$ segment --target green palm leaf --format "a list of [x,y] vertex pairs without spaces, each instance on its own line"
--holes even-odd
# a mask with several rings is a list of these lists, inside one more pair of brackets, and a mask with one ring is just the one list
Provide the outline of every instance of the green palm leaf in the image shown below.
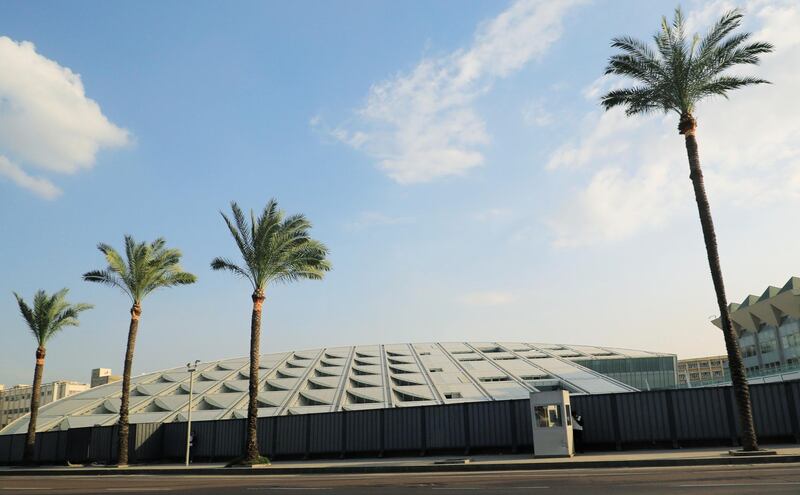
[[57,333],[70,326],[79,326],[79,314],[93,307],[92,305],[83,303],[71,304],[65,299],[69,290],[65,288],[49,296],[44,290],[37,291],[34,296],[33,307],[29,306],[19,294],[13,293],[17,301],[20,312],[27,325],[29,330],[37,342],[38,346],[44,348],[49,340]]
[[110,245],[102,243],[98,245],[98,249],[104,256],[108,266],[104,269],[89,271],[82,276],[85,281],[94,282],[117,288],[130,297],[133,303],[140,303],[144,297],[158,289],[190,284],[196,282],[196,276],[182,270],[180,266],[181,252],[176,249],[166,248],[166,241],[162,237],[150,243],[136,242],[133,237],[126,235],[124,239],[124,258]]
[[745,86],[769,83],[762,78],[725,75],[724,72],[738,65],[751,65],[760,63],[760,55],[773,51],[773,45],[765,42],[750,42],[750,33],[731,33],[741,25],[742,14],[739,10],[733,10],[723,15],[702,39],[698,35],[688,40],[685,30],[685,24],[682,12],[677,8],[672,22],[662,19],[661,30],[653,36],[655,50],[643,42],[629,37],[619,37],[612,40],[611,46],[622,51],[609,58],[605,73],[628,77],[636,81],[638,86],[610,91],[601,97],[601,103],[607,110],[621,105],[629,115],[660,110],[666,112],[673,111],[681,115],[691,114],[699,101],[710,96],[728,96],[728,92]]
[[211,261],[211,269],[228,271],[248,280],[252,285],[254,290],[263,292],[270,282],[287,282],[305,279],[319,280],[332,268],[327,258],[328,250],[324,244],[310,237],[311,224],[304,215],[299,214],[286,217],[283,211],[279,209],[276,201],[272,198],[266,205],[259,216],[252,211],[248,220],[237,203],[231,202],[231,216],[221,213],[227,227],[238,249],[243,263],[238,264],[226,258],[218,257]]

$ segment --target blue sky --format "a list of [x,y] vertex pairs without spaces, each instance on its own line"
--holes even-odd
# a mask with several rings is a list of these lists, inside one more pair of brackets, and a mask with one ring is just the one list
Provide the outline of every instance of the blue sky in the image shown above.
[[[246,208],[260,208],[272,196],[289,212],[303,212],[314,222],[314,235],[329,245],[334,269],[325,280],[268,289],[262,348],[266,352],[318,346],[438,340],[513,340],[594,344],[673,352],[685,357],[724,351],[721,337],[708,320],[716,312],[681,139],[673,116],[630,119],[598,109],[597,95],[620,81],[601,77],[611,38],[624,33],[646,39],[675,2],[492,2],[488,1],[216,3],[155,2],[135,5],[116,2],[46,3],[0,2],[0,62],[11,69],[0,74],[0,325],[0,383],[28,383],[35,347],[17,312],[11,291],[30,297],[36,289],[71,288],[70,298],[97,306],[50,344],[45,379],[87,379],[91,367],[121,368],[130,304],[121,293],[80,281],[81,273],[103,265],[97,242],[120,246],[126,232],[146,241],[161,236],[184,252],[184,268],[198,275],[197,285],[163,291],[145,299],[134,372],[247,354],[250,303],[247,283],[208,269],[211,258],[237,254],[218,213],[233,199]],[[702,30],[726,9],[737,4],[747,11],[746,28],[778,46],[759,69],[774,85],[743,90],[727,101],[713,101],[698,108],[700,146],[732,301],[800,274],[796,214],[800,198],[800,102],[793,96],[800,81],[800,10],[794,3],[753,1],[736,4],[725,1],[685,3],[692,28]]]

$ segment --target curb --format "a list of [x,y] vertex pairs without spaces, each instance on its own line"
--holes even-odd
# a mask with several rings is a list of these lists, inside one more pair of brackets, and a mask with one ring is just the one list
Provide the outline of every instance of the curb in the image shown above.
[[299,468],[279,467],[239,468],[136,468],[68,468],[48,469],[12,468],[0,470],[0,477],[9,476],[47,476],[164,475],[168,476],[183,475],[205,476],[238,475],[341,474],[382,474],[405,473],[458,472],[520,471],[562,470],[569,469],[637,468],[654,467],[708,466],[800,463],[800,455],[767,455],[763,456],[666,459],[620,460],[598,461],[571,461],[539,463],[534,462],[498,463],[476,463],[445,465],[432,465],[344,466]]

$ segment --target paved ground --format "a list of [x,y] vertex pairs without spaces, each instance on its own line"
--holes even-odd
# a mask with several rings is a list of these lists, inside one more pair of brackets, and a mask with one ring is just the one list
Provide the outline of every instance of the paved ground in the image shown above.
[[334,475],[203,476],[141,475],[106,476],[12,477],[0,478],[0,494],[107,494],[112,493],[135,494],[169,493],[180,494],[276,494],[299,493],[341,495],[460,494],[478,493],[482,495],[533,494],[645,494],[649,495],[790,494],[800,493],[800,464],[770,465],[711,466],[690,468],[580,469],[563,471],[408,474]]
[[[800,459],[800,448],[796,445],[771,445],[778,455],[755,458],[732,458],[728,453],[728,449],[719,447],[707,448],[615,452],[600,452],[579,455],[572,458],[533,458],[530,454],[508,455],[488,455],[470,456],[470,465],[440,465],[447,457],[403,457],[376,459],[348,459],[280,461],[267,468],[270,475],[295,474],[352,474],[448,471],[496,471],[574,469],[617,468],[684,466],[686,470],[702,465],[799,463]],[[180,464],[164,464],[132,465],[124,470],[125,475],[146,475],[150,474],[173,475],[221,475],[236,476],[241,474],[232,469],[225,469],[223,463],[196,463],[187,468]],[[4,477],[33,475],[52,476],[77,475],[109,475],[122,474],[117,468],[73,466],[44,466],[35,468],[12,467],[0,467],[0,487]]]

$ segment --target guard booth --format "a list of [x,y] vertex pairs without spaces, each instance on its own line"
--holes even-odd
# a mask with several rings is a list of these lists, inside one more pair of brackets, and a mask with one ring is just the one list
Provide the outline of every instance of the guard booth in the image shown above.
[[573,457],[574,451],[572,425],[572,417],[569,392],[562,390],[535,392],[530,393],[530,404],[531,410],[534,452],[534,457]]

